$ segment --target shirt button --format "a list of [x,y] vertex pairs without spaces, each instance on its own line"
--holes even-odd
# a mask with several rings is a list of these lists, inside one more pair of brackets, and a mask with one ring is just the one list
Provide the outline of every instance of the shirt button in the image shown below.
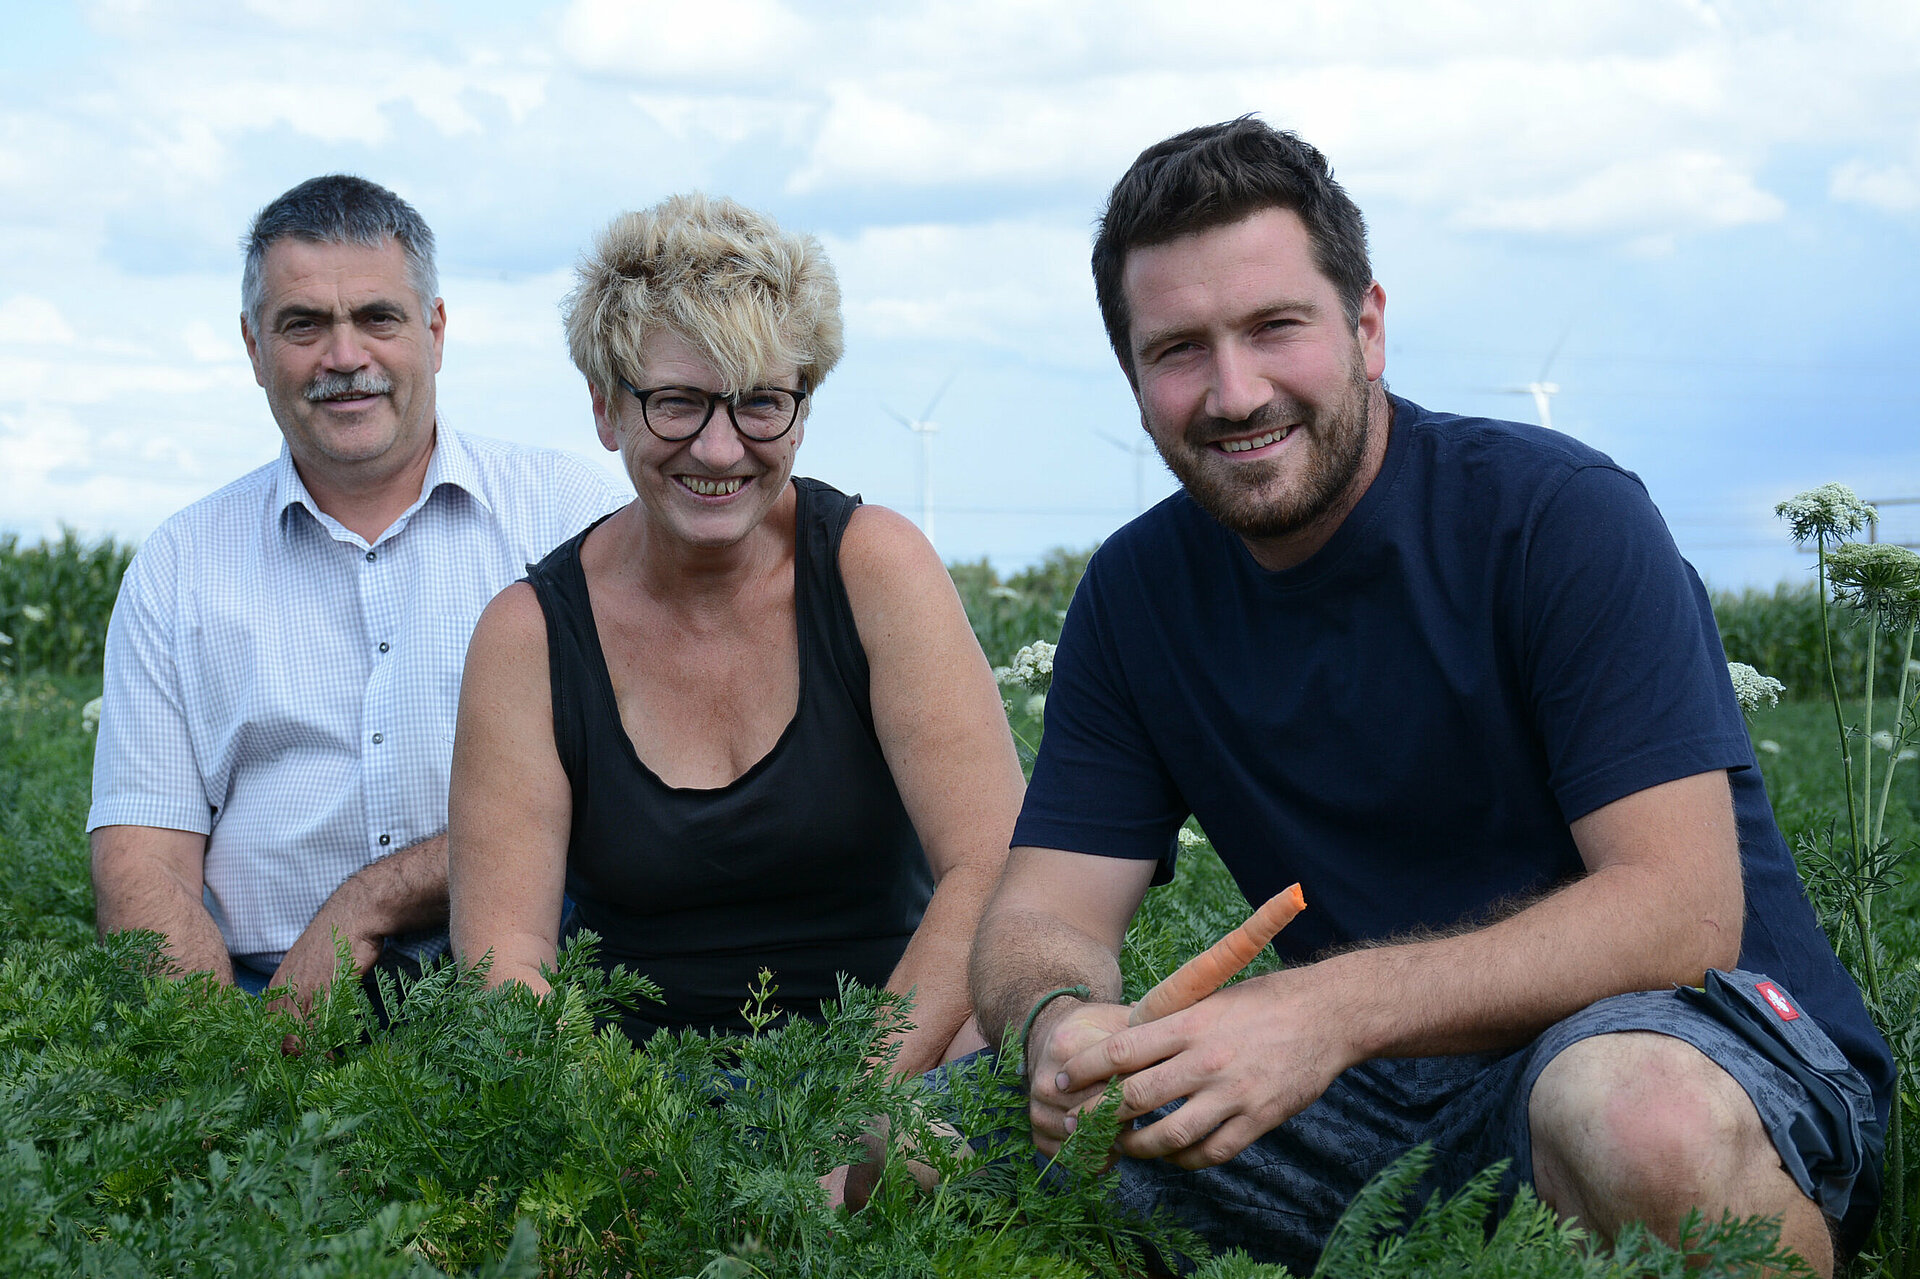
[[381,641],[378,646],[378,651],[383,654],[388,652],[390,648],[389,642]]
[[375,561],[377,557],[377,551],[370,549],[365,553],[365,558],[367,562],[371,562]]
[[379,845],[384,846],[390,845],[391,841],[391,835],[382,833],[378,838]]
[[374,744],[381,744],[385,738],[382,733],[377,732],[373,734],[371,739]]

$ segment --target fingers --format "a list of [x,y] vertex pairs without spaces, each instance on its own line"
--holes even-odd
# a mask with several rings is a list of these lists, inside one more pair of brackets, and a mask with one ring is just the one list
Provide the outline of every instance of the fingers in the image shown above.
[[1185,1042],[1162,1021],[1120,1031],[1079,1047],[1078,1051],[1066,1056],[1053,1083],[1061,1093],[1076,1092],[1099,1085],[1114,1077],[1137,1074],[1185,1050]]

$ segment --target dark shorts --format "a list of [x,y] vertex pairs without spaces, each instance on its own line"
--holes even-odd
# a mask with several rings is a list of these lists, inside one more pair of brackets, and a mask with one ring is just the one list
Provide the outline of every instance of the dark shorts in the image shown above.
[[[1751,1098],[1787,1170],[1854,1247],[1863,1239],[1878,1200],[1882,1141],[1867,1083],[1788,993],[1758,974],[1710,972],[1707,988],[1631,993],[1605,999],[1554,1025],[1523,1049],[1507,1054],[1374,1060],[1346,1071],[1319,1100],[1221,1166],[1191,1172],[1160,1160],[1122,1160],[1118,1194],[1136,1212],[1164,1211],[1218,1248],[1233,1247],[1308,1274],[1339,1215],[1369,1179],[1422,1142],[1432,1145],[1434,1162],[1412,1202],[1459,1190],[1476,1172],[1500,1160],[1510,1161],[1502,1193],[1509,1197],[1532,1168],[1527,1102],[1539,1074],[1557,1054],[1583,1038],[1610,1033],[1647,1030],[1684,1040],[1726,1070]],[[1785,1011],[1770,1004],[1763,986],[1780,995]]]

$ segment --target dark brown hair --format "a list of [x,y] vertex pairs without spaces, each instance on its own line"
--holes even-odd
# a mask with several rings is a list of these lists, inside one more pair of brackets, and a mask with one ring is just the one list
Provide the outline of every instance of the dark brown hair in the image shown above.
[[1130,317],[1121,284],[1129,252],[1234,223],[1271,207],[1293,210],[1305,223],[1317,268],[1335,285],[1348,325],[1357,325],[1362,301],[1372,281],[1363,216],[1333,176],[1324,155],[1298,137],[1247,115],[1236,120],[1192,129],[1146,148],[1113,188],[1099,223],[1092,258],[1096,295],[1110,342],[1131,383],[1135,378],[1130,349]]

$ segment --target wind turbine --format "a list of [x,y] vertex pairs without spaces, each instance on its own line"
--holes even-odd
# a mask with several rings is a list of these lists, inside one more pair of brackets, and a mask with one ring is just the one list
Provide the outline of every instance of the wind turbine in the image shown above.
[[920,528],[931,544],[934,539],[934,531],[932,507],[932,440],[939,427],[930,417],[957,375],[957,371],[944,381],[917,418],[909,418],[886,405],[882,406],[888,414],[919,436],[922,444],[920,470],[921,492],[921,511]]
[[1156,449],[1150,438],[1125,441],[1101,430],[1100,437],[1117,448],[1132,455],[1134,459],[1134,486],[1136,515],[1144,512],[1144,465],[1145,459],[1156,454]]
[[1535,403],[1539,422],[1543,428],[1552,429],[1550,398],[1561,390],[1558,384],[1546,380],[1549,371],[1571,330],[1570,323],[1563,331],[1543,362],[1540,373],[1534,381],[1520,385],[1512,385],[1496,388],[1501,393],[1531,395]]

